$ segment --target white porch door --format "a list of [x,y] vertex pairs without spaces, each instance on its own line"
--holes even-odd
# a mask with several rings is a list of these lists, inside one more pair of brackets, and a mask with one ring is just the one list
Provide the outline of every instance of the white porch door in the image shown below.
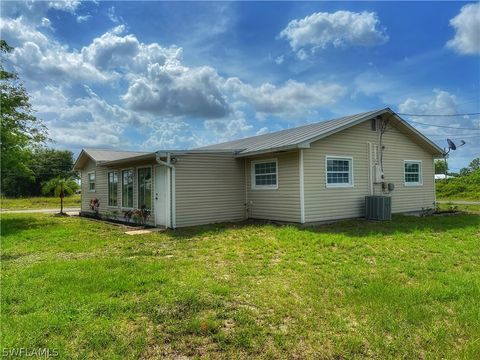
[[155,166],[155,204],[154,202],[155,210],[155,222],[156,226],[161,226],[170,227],[170,208],[169,204],[170,200],[169,193],[170,184],[169,179],[169,173],[170,169],[165,166]]

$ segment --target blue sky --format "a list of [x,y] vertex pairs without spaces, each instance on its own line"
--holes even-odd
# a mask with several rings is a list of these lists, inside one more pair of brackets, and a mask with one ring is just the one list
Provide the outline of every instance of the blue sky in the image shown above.
[[[464,2],[108,2],[2,2],[1,33],[15,49],[7,63],[21,75],[38,116],[45,120],[55,147],[69,149],[77,153],[83,147],[147,150],[187,148],[263,133],[388,106],[401,113],[426,114],[480,113],[480,4]],[[463,139],[468,143],[451,156],[450,165],[454,170],[467,165],[472,158],[480,155],[480,116],[473,115],[461,117],[403,117],[435,126],[411,123],[443,147],[447,136],[457,141]]]

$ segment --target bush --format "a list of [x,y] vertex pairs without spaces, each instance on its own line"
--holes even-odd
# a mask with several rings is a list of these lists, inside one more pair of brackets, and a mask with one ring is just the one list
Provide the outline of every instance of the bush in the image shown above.
[[436,183],[436,187],[437,197],[440,199],[444,198],[457,199],[461,199],[480,200],[480,170],[476,170],[468,175],[450,179],[446,180],[438,180]]

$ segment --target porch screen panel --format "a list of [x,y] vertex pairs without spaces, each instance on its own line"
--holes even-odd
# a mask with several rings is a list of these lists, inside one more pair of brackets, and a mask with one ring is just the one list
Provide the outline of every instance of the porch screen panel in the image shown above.
[[117,171],[113,171],[115,172],[109,172],[108,175],[108,206],[116,207],[117,205],[117,201],[118,181],[118,176]]
[[133,208],[133,193],[134,187],[133,183],[134,179],[133,180],[134,175],[133,170],[123,170],[122,173],[122,207],[129,208]]
[[138,208],[142,208],[144,205],[146,209],[151,209],[152,205],[152,172],[151,168],[139,168],[138,171]]

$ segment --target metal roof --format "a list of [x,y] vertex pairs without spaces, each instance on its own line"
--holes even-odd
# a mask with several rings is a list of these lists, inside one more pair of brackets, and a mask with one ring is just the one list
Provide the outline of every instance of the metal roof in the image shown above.
[[199,148],[203,150],[212,149],[224,149],[237,150],[243,154],[293,146],[306,142],[311,139],[320,135],[342,127],[358,120],[373,117],[380,110],[375,110],[367,112],[348,116],[336,119],[314,123],[298,127],[242,139],[207,146]]
[[[309,148],[311,143],[372,118],[386,114],[396,121],[396,124],[406,130],[411,134],[434,154],[441,155],[443,151],[438,146],[409,124],[389,108],[385,108],[320,122],[266,134],[207,146],[191,150],[182,150],[162,151],[156,152],[161,156],[166,156],[166,154],[208,153],[234,152],[239,157],[298,148]],[[120,151],[104,149],[83,149],[75,162],[75,169],[81,168],[85,155],[99,163],[111,165],[129,160],[134,161],[154,157],[157,153],[151,152]]]
[[308,148],[311,142],[315,141],[347,128],[355,125],[367,120],[387,113],[391,115],[418,136],[432,148],[433,152],[441,152],[441,149],[398,116],[390,108],[385,108],[334,119],[310,124],[298,127],[252,137],[221,143],[198,148],[198,150],[236,150],[239,156],[244,156],[298,148]]
[[98,163],[102,163],[120,160],[132,159],[151,154],[154,156],[155,153],[144,152],[124,151],[119,151],[107,149],[82,149],[75,162],[74,167],[75,170],[82,168],[84,164],[87,160],[89,158],[93,160]]
[[123,151],[105,149],[84,149],[82,150],[94,160],[98,162],[114,161],[116,160],[125,159],[133,157],[136,157],[144,155],[151,154],[150,152]]

